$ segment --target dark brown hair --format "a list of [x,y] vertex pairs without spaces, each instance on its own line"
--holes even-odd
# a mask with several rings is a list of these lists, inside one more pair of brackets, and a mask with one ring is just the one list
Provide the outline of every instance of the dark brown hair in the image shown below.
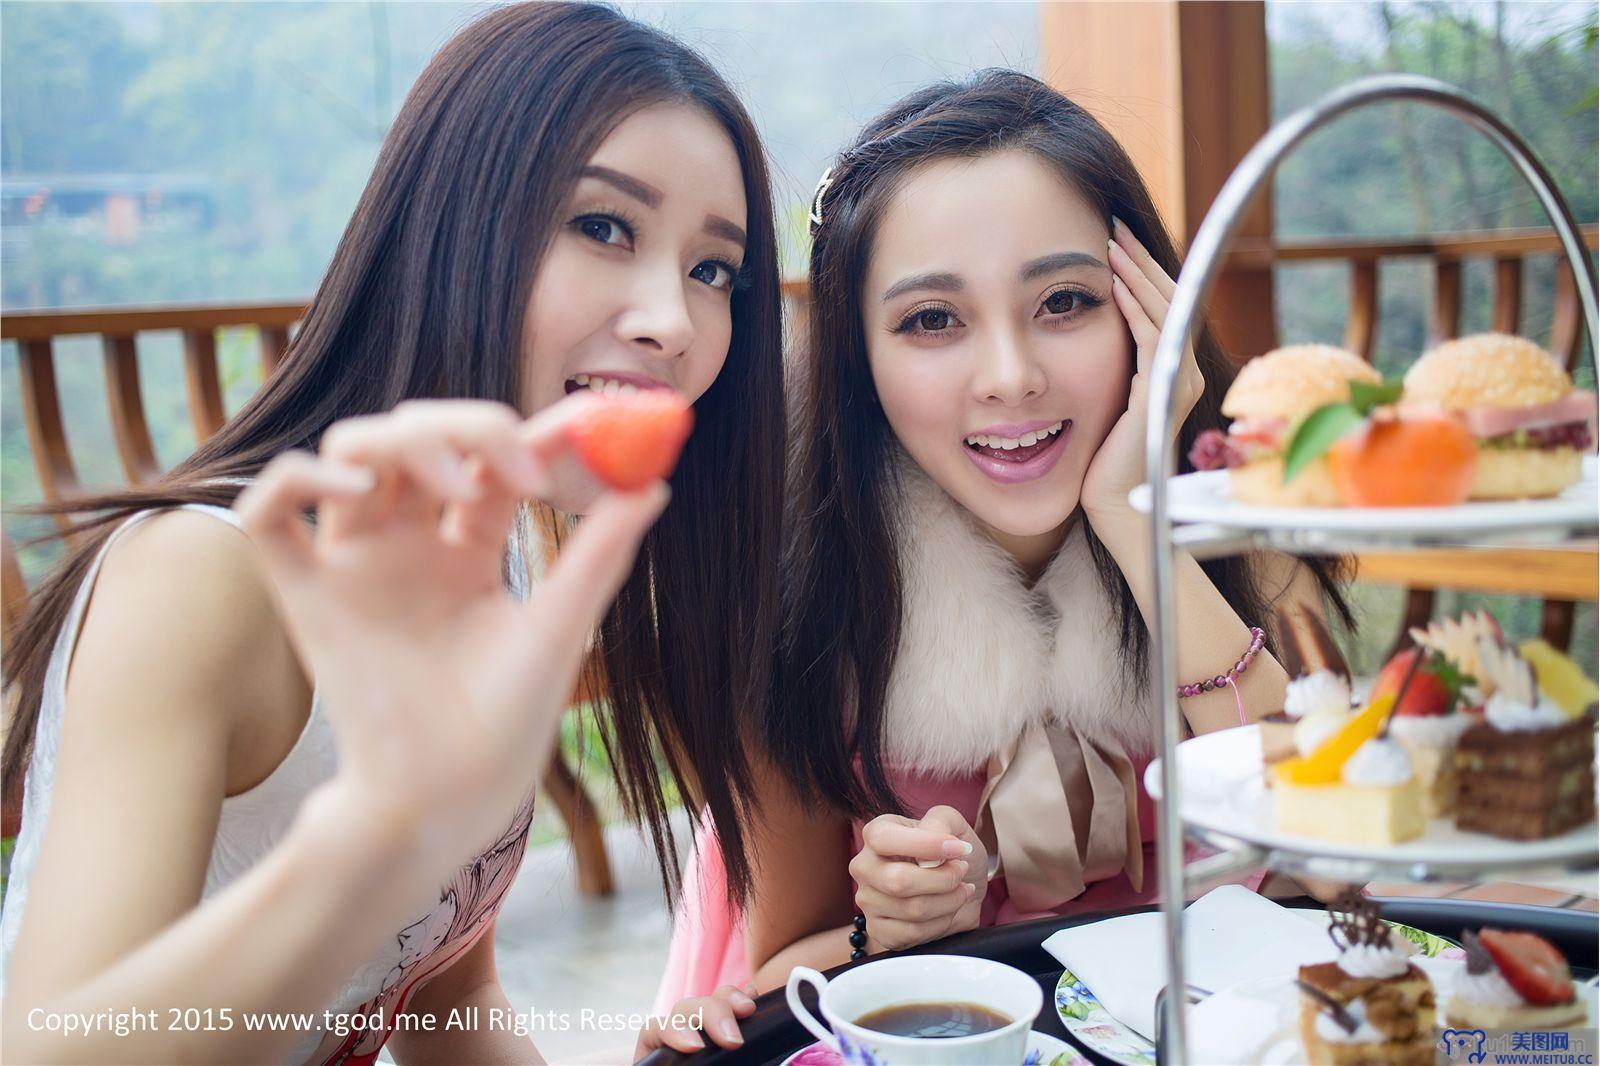
[[190,502],[230,505],[239,488],[218,479],[250,478],[282,450],[313,447],[338,419],[381,412],[412,398],[474,398],[520,404],[524,315],[534,276],[581,169],[611,130],[629,115],[651,104],[682,101],[702,109],[723,127],[738,153],[746,195],[748,240],[741,283],[732,297],[732,333],[724,370],[696,404],[696,429],[672,478],[675,501],[646,539],[633,573],[601,626],[600,651],[612,712],[604,735],[628,812],[648,825],[668,895],[677,887],[678,869],[658,759],[683,795],[707,805],[717,825],[733,890],[750,881],[741,825],[750,774],[738,738],[767,695],[775,630],[784,435],[778,265],[768,170],[753,123],[724,81],[699,56],[667,35],[596,4],[540,3],[494,9],[450,40],[424,69],[385,139],[375,167],[304,320],[278,371],[228,424],[155,485],[75,501],[63,510],[82,515],[77,542],[37,591],[6,658],[5,679],[19,696],[0,771],[18,783],[28,760],[51,653],[73,598],[97,553],[121,520],[138,511]]
[[[890,501],[895,439],[878,403],[868,360],[861,290],[876,227],[905,176],[929,160],[1015,150],[1030,152],[1056,171],[1104,219],[1121,218],[1171,277],[1179,273],[1179,256],[1134,165],[1110,133],[1082,108],[1036,79],[1013,71],[989,70],[961,82],[938,83],[911,94],[872,121],[836,162],[810,252],[812,292],[803,391],[795,416],[797,463],[791,478],[792,529],[786,543],[778,679],[765,732],[767,745],[798,791],[861,819],[903,809],[887,780],[883,760],[883,706],[900,637],[902,594]],[[1089,543],[1100,577],[1111,596],[1125,664],[1145,695],[1148,634],[1127,583],[1110,554],[1090,530]],[[1221,426],[1220,400],[1234,373],[1210,329],[1203,328],[1194,343],[1206,389],[1180,432],[1180,457],[1201,430]],[[1267,607],[1247,559],[1203,563],[1206,572],[1243,619],[1264,619]],[[1318,578],[1343,612],[1329,563],[1313,563]]]

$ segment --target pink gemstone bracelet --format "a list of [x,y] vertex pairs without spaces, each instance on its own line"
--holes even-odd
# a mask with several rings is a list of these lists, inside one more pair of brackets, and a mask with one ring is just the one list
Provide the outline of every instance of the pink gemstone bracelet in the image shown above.
[[1178,699],[1186,698],[1227,687],[1232,687],[1239,708],[1240,724],[1247,724],[1241,696],[1237,687],[1237,680],[1251,664],[1264,645],[1265,632],[1260,627],[1250,627],[1251,640],[1248,648],[1228,673],[1191,684],[1179,686],[1177,690]]

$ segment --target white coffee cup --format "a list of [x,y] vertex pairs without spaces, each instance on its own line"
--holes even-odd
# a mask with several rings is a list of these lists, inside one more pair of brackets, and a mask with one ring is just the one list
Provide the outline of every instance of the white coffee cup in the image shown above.
[[[797,965],[790,973],[785,992],[791,1012],[809,1031],[848,1062],[894,1066],[1019,1066],[1025,1059],[1028,1034],[1044,1003],[1040,985],[1024,971],[993,961],[954,955],[914,955],[871,961],[840,974],[831,981],[814,969]],[[977,1004],[1012,1019],[1009,1024],[989,1032],[950,1038],[926,1038],[891,1035],[855,1024],[864,1015],[894,1006],[928,1002]],[[799,998],[802,982],[818,989],[824,1023],[812,1015]]]

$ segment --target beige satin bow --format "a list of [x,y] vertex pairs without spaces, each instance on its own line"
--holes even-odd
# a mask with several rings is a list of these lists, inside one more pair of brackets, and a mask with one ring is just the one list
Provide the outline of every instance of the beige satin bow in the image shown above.
[[1142,887],[1143,857],[1133,765],[1116,742],[1100,743],[1061,723],[1035,721],[1023,730],[1009,749],[991,757],[979,807],[977,833],[992,855],[997,855],[1011,901],[1024,913],[1054,911],[1083,892],[1087,884],[1126,872],[1136,892]]

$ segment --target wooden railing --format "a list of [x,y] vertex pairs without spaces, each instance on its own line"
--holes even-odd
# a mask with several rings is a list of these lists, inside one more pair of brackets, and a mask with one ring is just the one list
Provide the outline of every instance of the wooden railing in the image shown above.
[[[1241,241],[1229,257],[1228,269],[1260,270],[1276,265],[1344,262],[1348,271],[1348,310],[1342,345],[1371,361],[1378,333],[1380,274],[1386,263],[1423,257],[1431,262],[1433,286],[1427,337],[1429,344],[1458,336],[1462,326],[1463,262],[1483,259],[1492,264],[1492,298],[1488,328],[1503,333],[1527,332],[1522,288],[1527,261],[1531,256],[1557,257],[1549,334],[1539,340],[1571,370],[1583,345],[1584,318],[1573,276],[1552,230],[1504,230],[1396,241],[1365,239],[1305,242]],[[1436,590],[1453,588],[1542,598],[1541,635],[1559,648],[1570,645],[1575,601],[1593,599],[1600,576],[1594,544],[1556,549],[1466,550],[1400,554],[1368,553],[1356,558],[1359,578],[1408,588],[1406,610],[1394,642],[1404,644],[1409,627],[1424,625],[1434,614]],[[1600,230],[1592,224],[1581,229],[1588,247],[1595,248]]]
[[[207,439],[227,419],[218,365],[217,330],[249,326],[257,330],[263,375],[274,370],[305,307],[297,302],[268,304],[14,313],[0,317],[0,339],[17,341],[21,396],[29,442],[44,499],[55,503],[82,490],[56,383],[57,338],[81,335],[98,336],[112,433],[124,476],[132,484],[145,483],[160,475],[139,383],[138,335],[155,331],[178,331],[182,337],[188,415],[198,442]],[[1431,262],[1434,283],[1429,328],[1431,341],[1456,336],[1462,321],[1462,264],[1468,259],[1493,263],[1492,329],[1518,333],[1523,326],[1522,280],[1529,257],[1554,255],[1559,248],[1551,230],[1503,231],[1415,239],[1243,242],[1229,256],[1227,270],[1258,272],[1276,265],[1346,263],[1350,298],[1343,344],[1371,359],[1379,324],[1379,280],[1386,263],[1422,257]],[[1403,557],[1372,555],[1360,559],[1363,578],[1418,586],[1408,602],[1407,621],[1414,624],[1432,612],[1432,588],[1456,587],[1515,592],[1555,600],[1545,614],[1545,635],[1562,647],[1570,640],[1572,598],[1596,584],[1595,551],[1586,548],[1513,555],[1502,552],[1459,552]],[[1569,268],[1558,264],[1549,337],[1539,339],[1570,366],[1581,348],[1583,318]],[[26,593],[11,538],[3,536],[4,621],[9,632]],[[792,313],[801,310],[808,295],[804,281],[785,283],[784,295]],[[1591,225],[1582,230],[1591,248],[1597,241],[1597,228]]]

